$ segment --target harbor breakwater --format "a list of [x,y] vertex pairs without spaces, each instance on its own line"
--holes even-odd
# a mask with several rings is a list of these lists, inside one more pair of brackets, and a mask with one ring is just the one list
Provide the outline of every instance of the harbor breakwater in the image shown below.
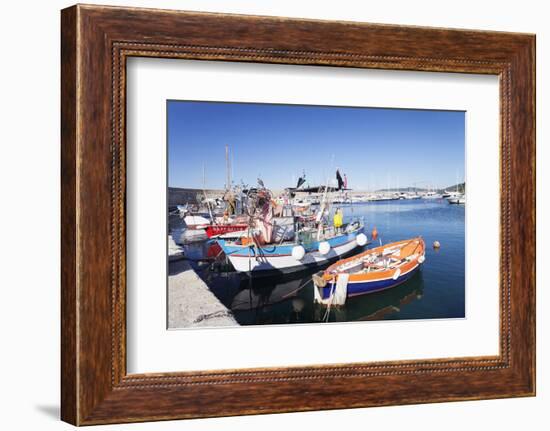
[[190,204],[199,204],[203,200],[204,196],[214,199],[223,197],[225,191],[221,189],[205,189],[184,188],[168,187],[168,205],[171,206]]

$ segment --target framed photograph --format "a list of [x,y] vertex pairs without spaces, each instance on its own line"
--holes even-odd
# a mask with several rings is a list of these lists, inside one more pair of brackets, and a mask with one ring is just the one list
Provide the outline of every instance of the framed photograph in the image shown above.
[[523,34],[79,5],[62,10],[62,156],[62,419],[76,425],[97,424],[528,396],[535,395],[535,35]]
[[[465,317],[465,111],[197,101],[168,100],[167,107],[169,233],[168,322],[169,329],[249,325],[342,322],[389,319],[445,319]],[[144,263],[154,258],[150,249],[144,259]],[[495,163],[493,174],[497,186],[498,167]],[[200,274],[192,284],[188,274]],[[438,294],[423,297],[424,289]],[[204,152],[204,148],[218,148],[218,156],[214,151]],[[418,175],[432,176],[430,180],[421,180]],[[206,188],[209,181],[215,188]],[[139,235],[139,227],[132,234]]]

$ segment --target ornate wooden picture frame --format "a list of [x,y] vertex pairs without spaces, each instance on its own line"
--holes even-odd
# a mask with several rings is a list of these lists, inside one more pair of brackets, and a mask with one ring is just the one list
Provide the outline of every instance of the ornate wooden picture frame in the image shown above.
[[[359,407],[526,396],[535,395],[535,35],[338,22],[78,5],[62,11],[61,45],[62,197],[62,323],[61,416],[64,421],[79,425]],[[500,355],[487,357],[471,357],[257,369],[147,374],[126,374],[126,260],[125,256],[126,60],[131,56],[302,65],[322,65],[376,69],[453,72],[498,75],[500,86],[501,213],[500,220]]]

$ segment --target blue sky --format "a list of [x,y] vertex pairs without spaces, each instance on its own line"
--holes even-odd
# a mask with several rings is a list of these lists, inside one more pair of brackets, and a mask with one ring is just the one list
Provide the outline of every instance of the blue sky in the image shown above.
[[168,186],[203,188],[203,164],[206,168],[206,188],[223,188],[225,184],[225,144],[233,151],[233,182],[255,185],[259,176],[268,188],[277,189],[293,186],[304,170],[309,185],[325,184],[327,177],[332,180],[337,167],[348,176],[348,187],[357,190],[375,190],[380,188],[413,186],[424,187],[446,187],[464,181],[465,113],[461,111],[442,111],[259,104],[175,101],[168,101]]

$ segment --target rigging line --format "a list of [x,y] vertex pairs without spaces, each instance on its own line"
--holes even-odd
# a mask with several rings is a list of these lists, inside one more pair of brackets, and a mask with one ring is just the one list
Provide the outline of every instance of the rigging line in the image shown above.
[[312,281],[310,280],[308,280],[305,282],[300,286],[296,289],[282,296],[282,297],[286,299],[287,298],[291,295],[299,291],[304,287]]

